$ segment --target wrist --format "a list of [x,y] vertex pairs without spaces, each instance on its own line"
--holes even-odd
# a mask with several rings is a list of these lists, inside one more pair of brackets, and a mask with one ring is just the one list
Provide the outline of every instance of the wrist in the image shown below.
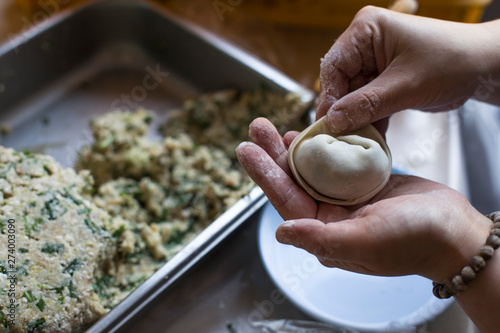
[[[496,250],[500,247],[500,212],[492,213],[488,218],[490,227],[488,232],[485,236],[487,240],[483,240],[482,245],[479,250],[469,257],[469,262],[461,268],[459,273],[450,278],[445,279],[439,282],[434,282],[433,292],[436,297],[441,298],[448,298],[456,295],[466,290],[471,282],[476,281],[476,276],[482,272],[486,266],[487,262],[493,258]],[[466,253],[475,247],[480,235],[485,233],[480,223],[476,228],[472,222],[470,230],[475,230],[467,237],[469,241],[464,243],[473,246],[459,246],[463,248],[461,253]]]
[[473,209],[474,211],[468,214],[463,213],[451,218],[460,218],[462,222],[452,224],[445,226],[446,230],[443,234],[444,239],[442,242],[439,259],[436,263],[437,267],[433,273],[428,277],[434,281],[439,282],[447,280],[451,280],[455,275],[460,274],[462,268],[470,263],[471,259],[478,254],[480,250],[484,245],[490,233],[492,223],[489,218],[481,214]]
[[[500,299],[500,284],[497,282],[500,275],[500,253],[496,253],[488,262],[485,268],[477,276],[475,281],[471,282],[467,289],[454,297],[461,307],[483,333],[498,332],[498,313],[496,305]],[[496,252],[500,250],[498,248]]]

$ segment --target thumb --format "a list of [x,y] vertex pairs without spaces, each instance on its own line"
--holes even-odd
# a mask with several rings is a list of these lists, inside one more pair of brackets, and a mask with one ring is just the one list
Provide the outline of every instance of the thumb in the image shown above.
[[411,96],[415,94],[409,94],[410,85],[407,81],[405,76],[400,74],[396,75],[391,69],[387,69],[373,80],[364,86],[344,96],[330,106],[326,114],[326,121],[328,125],[334,133],[340,134],[355,130],[402,110],[408,108],[414,107],[416,101]]
[[292,245],[303,249],[315,255],[320,259],[337,260],[351,260],[360,256],[365,251],[367,246],[373,243],[375,236],[369,231],[373,229],[373,223],[376,223],[372,217],[365,217],[352,220],[343,220],[338,222],[324,223],[318,220],[312,219],[305,219],[289,220],[281,224],[276,231],[276,238],[280,243]]

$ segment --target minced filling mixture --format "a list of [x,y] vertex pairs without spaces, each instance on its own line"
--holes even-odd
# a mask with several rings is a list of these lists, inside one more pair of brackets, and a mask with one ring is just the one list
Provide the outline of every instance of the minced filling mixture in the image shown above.
[[284,96],[270,92],[266,86],[262,85],[256,90],[249,92],[240,92],[236,90],[225,90],[191,99],[186,100],[180,109],[173,113],[170,119],[160,129],[163,134],[171,136],[181,133],[188,133],[197,143],[210,145],[222,149],[231,159],[235,159],[235,149],[239,143],[248,139],[248,126],[256,117],[264,117],[268,119],[282,132],[294,129],[301,130],[305,128],[306,124],[300,117],[303,113],[305,105],[301,102],[299,94],[290,93]]
[[115,232],[120,235],[118,239],[119,252],[121,256],[119,268],[110,275],[97,276],[103,287],[99,288],[101,297],[107,307],[111,307],[121,300],[132,289],[150,275],[218,216],[243,196],[247,194],[254,185],[247,175],[234,167],[231,161],[220,149],[197,144],[187,135],[182,133],[175,137],[166,137],[161,143],[147,140],[147,125],[152,115],[143,109],[135,112],[112,112],[95,119],[92,123],[91,127],[95,140],[94,144],[82,150],[76,169],[90,169],[99,185],[96,193],[93,198],[93,202],[113,217],[122,217],[126,222]]
[[50,156],[34,155],[0,147],[0,289],[0,331],[9,332],[69,332],[92,323],[107,312],[94,287],[94,275],[97,267],[104,267],[108,257],[114,257],[116,239],[112,234],[114,226],[110,215],[95,205],[90,199],[92,179],[88,172],[77,173],[70,169],[63,169]]
[[[247,137],[249,122],[257,116],[267,116],[279,127],[291,122],[303,108],[298,96],[291,94],[283,97],[261,88],[251,93],[224,91],[189,100],[161,128],[167,134],[162,141],[148,140],[148,131],[153,114],[144,110],[130,112],[114,111],[95,118],[90,125],[95,142],[81,151],[75,170],[61,168],[51,157],[0,148],[0,332],[81,332],[110,310],[228,208],[249,192],[254,185],[247,175],[239,169],[234,156],[234,147]],[[12,253],[7,252],[15,237]],[[12,284],[12,274],[17,276]]]

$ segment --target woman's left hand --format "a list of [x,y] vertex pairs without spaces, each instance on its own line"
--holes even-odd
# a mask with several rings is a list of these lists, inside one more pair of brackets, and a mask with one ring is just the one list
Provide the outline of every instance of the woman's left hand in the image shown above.
[[254,143],[244,142],[237,149],[237,155],[242,165],[255,182],[261,187],[275,208],[286,221],[278,229],[276,234],[278,241],[305,249],[316,256],[323,265],[374,275],[397,275],[418,274],[437,281],[449,278],[458,272],[477,253],[487,237],[491,224],[488,218],[477,212],[461,194],[443,185],[417,177],[392,174],[387,186],[366,204],[350,207],[344,207],[316,201],[296,184],[289,169],[287,159],[287,148],[297,133],[287,133],[283,138],[266,118],[258,118],[250,126],[250,135]]

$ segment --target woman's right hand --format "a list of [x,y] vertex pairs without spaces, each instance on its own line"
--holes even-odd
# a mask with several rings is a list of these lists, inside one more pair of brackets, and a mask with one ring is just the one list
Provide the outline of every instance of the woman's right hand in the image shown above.
[[321,89],[317,111],[317,120],[325,115],[332,130],[337,133],[347,132],[384,118],[398,111],[411,108],[432,111],[450,110],[458,107],[472,96],[485,100],[500,104],[500,20],[479,24],[467,24],[433,19],[397,13],[389,10],[369,6],[364,8],[358,13],[349,27],[338,39],[321,61],[320,84]]

